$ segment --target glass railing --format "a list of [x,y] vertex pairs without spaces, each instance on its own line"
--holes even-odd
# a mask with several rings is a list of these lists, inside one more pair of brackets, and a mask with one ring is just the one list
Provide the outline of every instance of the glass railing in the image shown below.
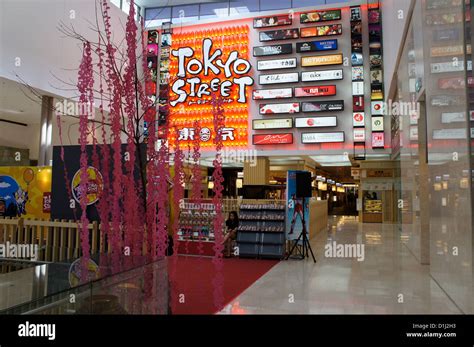
[[72,287],[70,283],[74,283],[73,262],[51,263],[33,266],[15,272],[16,283],[12,284],[20,289],[6,293],[0,314],[168,314],[169,300],[169,290],[166,258],[148,262],[144,257],[135,257],[128,259],[123,259],[119,264],[112,264],[110,255],[93,256],[92,259],[97,266],[95,270],[96,275],[93,280]]

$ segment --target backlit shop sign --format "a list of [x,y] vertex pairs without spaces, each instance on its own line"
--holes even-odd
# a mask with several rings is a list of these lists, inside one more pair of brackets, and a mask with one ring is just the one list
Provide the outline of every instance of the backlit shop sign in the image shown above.
[[311,23],[316,22],[331,21],[340,20],[341,18],[341,9],[336,9],[338,10],[318,11],[300,14],[300,23]]
[[259,35],[260,42],[275,41],[279,40],[298,39],[299,37],[299,29],[294,28],[292,29],[288,29],[276,30],[260,32]]
[[310,102],[303,102],[301,106],[302,110],[302,112],[324,112],[339,111],[343,111],[344,109],[344,100],[335,100],[333,101]]
[[297,66],[297,62],[296,58],[289,58],[287,59],[280,59],[270,60],[258,61],[257,64],[257,70],[259,71],[266,70],[283,69],[294,68]]
[[253,135],[253,144],[256,145],[273,145],[292,144],[293,142],[293,134],[289,133],[284,133],[286,134],[261,134]]
[[[465,65],[464,60],[457,60],[459,61],[454,61],[438,63],[432,63],[431,66],[431,73],[436,74],[436,73],[455,72],[464,71]],[[472,61],[468,61],[468,65],[467,68],[470,72],[472,69]]]
[[384,148],[385,143],[384,138],[384,134],[383,132],[379,133],[378,132],[376,133],[374,132],[373,131],[371,140],[372,144],[372,148]]
[[332,116],[330,117],[307,117],[295,118],[295,127],[298,128],[307,128],[328,127],[332,127],[337,126],[337,118],[336,116]]
[[290,83],[294,83],[299,81],[299,74],[296,72],[294,73],[279,74],[261,75],[259,77],[259,84],[264,85],[273,84]]
[[327,25],[301,28],[300,35],[301,33],[301,38],[312,37],[330,36],[337,35],[341,35],[342,33],[342,25],[340,24],[334,24],[332,25]]
[[337,80],[342,80],[343,78],[343,72],[342,68],[337,70],[313,71],[303,72],[301,74],[301,78],[302,82],[324,81]]
[[261,114],[286,114],[299,113],[300,111],[300,104],[298,103],[286,103],[282,104],[264,104],[260,105],[259,112]]
[[341,54],[331,54],[333,55],[318,56],[302,57],[301,59],[301,63],[302,67],[322,66],[329,65],[339,65],[343,63],[343,55]]
[[320,132],[316,133],[302,133],[302,143],[305,144],[328,143],[337,143],[344,142],[344,132]]
[[338,48],[338,43],[337,39],[333,39],[331,40],[313,41],[296,43],[296,49],[297,53],[315,52],[324,51],[337,50]]
[[353,138],[354,142],[364,142],[366,141],[365,132],[365,128],[359,128],[353,130]]
[[331,96],[336,95],[336,86],[334,85],[330,85],[326,86],[321,86],[301,87],[295,88],[295,97],[310,97]]
[[277,118],[273,119],[269,119],[253,120],[253,129],[256,130],[277,129],[289,129],[293,127],[293,120],[290,118]]
[[[179,135],[178,136],[180,141],[190,141],[194,140],[196,136],[199,136],[200,141],[207,142],[211,140],[211,130],[207,127],[202,127],[199,134],[195,134],[195,129],[190,127],[186,127],[178,130]],[[232,127],[225,127],[221,129],[221,135],[222,141],[235,141],[235,133],[236,129]]]
[[291,25],[292,23],[292,17],[289,13],[284,15],[261,17],[255,18],[253,22],[253,28],[261,28],[278,26]]
[[253,57],[270,56],[274,55],[291,54],[292,52],[292,45],[291,43],[289,44],[276,45],[268,46],[262,46],[254,47],[253,50]]
[[[195,58],[195,53],[193,49],[189,47],[182,47],[171,51],[172,56],[177,57],[177,61],[178,71],[177,75],[178,79],[172,84],[171,89],[174,93],[178,95],[177,99],[170,101],[170,105],[173,107],[180,103],[186,102],[188,97],[194,97],[201,98],[204,96],[210,96],[212,92],[217,92],[224,98],[229,98],[232,86],[238,86],[238,97],[236,101],[239,103],[247,103],[246,92],[247,87],[253,85],[254,81],[248,74],[251,69],[251,64],[245,59],[239,58],[239,51],[234,51],[230,52],[225,61],[218,57],[222,57],[222,49],[217,49],[212,51],[213,42],[210,38],[203,39],[202,50],[202,60]],[[208,83],[202,83],[200,78],[194,75],[210,76],[212,73],[215,77]],[[185,86],[189,86],[189,91],[184,90]],[[222,77],[217,77],[223,75],[225,79],[221,80]]]
[[254,90],[253,93],[253,99],[256,100],[274,99],[287,98],[291,98],[293,97],[293,93],[292,88],[284,88],[280,89],[268,89]]

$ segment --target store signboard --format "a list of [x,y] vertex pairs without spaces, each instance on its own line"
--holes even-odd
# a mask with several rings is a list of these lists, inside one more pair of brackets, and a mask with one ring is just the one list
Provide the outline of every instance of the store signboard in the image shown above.
[[433,41],[437,42],[456,41],[460,39],[460,30],[457,28],[450,28],[448,29],[443,29],[433,30]]
[[302,112],[324,112],[343,111],[344,109],[344,100],[332,100],[332,101],[310,102],[303,102],[301,106]]
[[[452,56],[463,55],[464,53],[464,46],[462,45],[453,45],[455,46],[450,46],[432,47],[431,50],[431,57],[437,57]],[[467,45],[467,49],[466,50],[468,54],[471,54],[471,45]]]
[[364,94],[364,82],[362,81],[358,81],[360,82],[352,82],[352,95],[355,96],[363,96]]
[[353,126],[356,127],[364,127],[365,125],[365,113],[363,112],[354,112],[353,115]]
[[298,103],[285,103],[281,104],[261,104],[259,108],[259,113],[262,114],[288,114],[299,113],[300,111],[300,104]]
[[278,30],[264,31],[259,33],[259,36],[260,42],[276,41],[281,40],[298,39],[299,37],[299,29],[295,28],[291,28],[293,29],[284,29]]
[[353,129],[353,141],[357,143],[365,143],[366,139],[365,134],[365,128],[355,128],[357,129]]
[[280,89],[266,89],[254,90],[253,93],[253,100],[278,99],[283,98],[292,98],[293,96],[293,92],[292,88],[282,88]]
[[328,132],[306,133],[302,133],[302,143],[305,144],[328,143],[337,143],[344,142],[344,132],[340,131],[342,132]]
[[340,24],[334,24],[332,25],[326,25],[311,27],[307,27],[301,28],[301,38],[329,36],[340,35],[342,34],[342,25]]
[[289,83],[294,83],[299,82],[299,74],[296,72],[292,73],[273,74],[267,75],[260,75],[259,78],[259,83],[262,85],[276,84]]
[[431,105],[433,106],[440,107],[455,106],[459,106],[463,104],[465,100],[465,98],[459,95],[436,95],[438,96],[433,96],[431,99]]
[[329,85],[325,86],[319,86],[301,87],[295,88],[295,97],[312,97],[331,96],[336,95],[336,86],[334,85]]
[[254,18],[253,23],[253,28],[262,28],[278,26],[282,26],[291,25],[292,23],[292,15],[288,13],[288,14],[274,16],[262,17]]
[[361,53],[357,53],[355,52],[351,54],[351,62],[352,66],[362,66],[363,64],[363,55]]
[[304,67],[320,66],[333,65],[341,65],[343,62],[343,55],[341,54],[331,54],[333,55],[316,56],[302,57],[301,60],[301,66]]
[[[449,78],[442,78],[438,79],[438,88],[441,89],[448,89],[457,90],[464,89],[465,87],[465,81],[464,77],[451,77]],[[473,81],[472,77],[468,77],[468,83],[469,87],[471,87],[473,83]]]
[[466,114],[463,112],[446,112],[441,114],[441,122],[445,124],[460,122],[465,122],[466,120]]
[[256,130],[277,129],[288,129],[293,128],[293,120],[290,118],[276,118],[272,119],[265,119],[253,120],[253,129]]
[[458,6],[461,2],[458,0],[427,0],[426,3],[426,7],[428,10],[439,9],[448,8]]
[[353,96],[353,111],[356,112],[364,112],[365,108],[364,97],[362,96]]
[[456,139],[463,140],[467,139],[467,129],[463,128],[454,128],[450,129],[447,129],[433,130],[433,139],[438,140]]
[[418,127],[416,126],[411,126],[409,130],[409,137],[410,141],[417,141],[418,139]]
[[355,66],[353,67],[352,68],[352,81],[363,81],[364,79],[364,67],[362,66]]
[[295,127],[298,128],[307,128],[328,127],[332,127],[337,126],[337,118],[336,116],[332,116],[330,117],[307,117],[295,118]]
[[258,46],[253,48],[253,56],[255,57],[270,56],[286,54],[290,54],[294,51],[292,49],[292,45],[291,43],[289,44],[274,45],[268,46]]
[[337,10],[317,11],[305,13],[300,14],[300,22],[301,24],[327,21],[333,21],[340,20],[341,18],[341,10],[339,9],[335,9]]
[[284,134],[257,134],[253,135],[253,144],[256,145],[273,145],[288,144],[292,144],[293,142],[293,134],[291,133],[286,133]]
[[339,69],[335,70],[312,71],[302,72],[301,75],[301,81],[304,82],[325,81],[336,80],[342,80],[343,78],[343,71],[342,69]]
[[437,63],[432,63],[431,66],[431,73],[435,74],[438,73],[453,72],[457,72],[464,71],[465,66],[464,61],[465,60],[456,60],[458,61],[453,61]]
[[297,53],[304,53],[313,52],[326,51],[337,50],[338,48],[338,40],[336,39],[332,39],[330,40],[314,41],[300,42],[296,43],[296,49]]
[[371,118],[372,126],[372,131],[384,131],[384,120],[383,116],[379,116],[377,117],[373,117]]
[[384,133],[382,132],[373,132],[372,135],[372,148],[384,148],[385,144],[384,139]]
[[371,114],[372,116],[379,115],[383,115],[384,113],[384,102],[382,101],[372,101],[371,104]]
[[269,70],[284,69],[295,68],[297,65],[297,59],[295,58],[288,58],[286,59],[280,59],[268,60],[258,61],[257,64],[257,69],[258,71]]

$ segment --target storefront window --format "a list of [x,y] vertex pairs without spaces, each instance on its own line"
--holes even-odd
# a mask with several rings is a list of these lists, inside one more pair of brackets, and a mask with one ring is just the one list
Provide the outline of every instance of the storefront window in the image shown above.
[[170,22],[171,20],[171,7],[165,7],[161,8],[154,8],[146,9],[145,12],[145,23],[146,27],[151,27],[160,26],[165,22]]
[[231,0],[230,3],[230,14],[231,16],[235,15],[248,13],[253,12],[258,12],[259,10],[259,2],[254,0]]
[[260,0],[260,11],[276,10],[283,9],[288,9],[292,8],[291,0]]
[[199,5],[185,5],[183,6],[176,6],[172,8],[172,20],[173,24],[189,22],[197,21],[199,18]]
[[202,19],[228,17],[229,13],[229,3],[227,2],[217,2],[219,3],[200,4],[200,19]]

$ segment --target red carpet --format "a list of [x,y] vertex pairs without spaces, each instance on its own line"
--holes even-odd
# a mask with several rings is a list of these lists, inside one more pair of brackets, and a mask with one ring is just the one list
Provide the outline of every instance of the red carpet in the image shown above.
[[[172,291],[172,295],[176,295],[181,302],[177,302],[173,308],[173,314],[212,314],[216,313],[216,308],[214,305],[214,290],[213,281],[216,271],[211,258],[203,258],[183,256],[179,256],[176,265],[176,269],[173,268],[173,259],[169,259],[169,268],[170,280],[173,272],[176,280],[176,288]],[[224,306],[226,305],[245,290],[274,266],[279,260],[264,260],[248,259],[231,258],[223,260],[223,282],[222,289]]]

